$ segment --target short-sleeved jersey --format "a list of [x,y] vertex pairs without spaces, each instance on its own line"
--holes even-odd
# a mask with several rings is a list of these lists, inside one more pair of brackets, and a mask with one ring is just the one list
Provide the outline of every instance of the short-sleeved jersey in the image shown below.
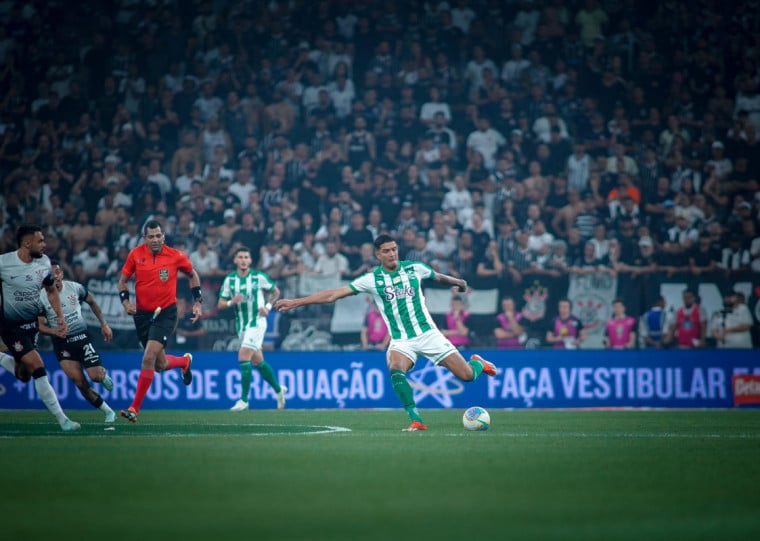
[[0,286],[1,308],[0,319],[9,322],[25,322],[36,321],[39,310],[40,291],[44,288],[45,283],[52,283],[52,269],[50,259],[44,255],[27,263],[20,259],[17,252],[13,251],[0,256]]
[[141,244],[130,251],[121,272],[127,278],[135,276],[136,305],[138,310],[153,312],[158,307],[164,308],[176,304],[176,291],[178,270],[188,274],[192,272],[193,267],[186,253],[168,246],[164,246],[159,254],[152,254],[147,244]]
[[[85,286],[77,282],[64,280],[62,284],[62,288],[59,293],[63,314],[68,327],[68,336],[72,336],[83,333],[87,331],[87,325],[82,314],[82,307],[81,302],[88,296],[88,291]],[[58,318],[50,303],[46,292],[42,291],[39,295],[42,311],[50,326],[54,327],[58,326]]]
[[613,318],[607,321],[605,327],[605,332],[611,348],[616,349],[621,349],[627,346],[631,332],[633,331],[636,325],[636,321],[633,317],[627,316],[623,318]]
[[243,302],[233,305],[237,331],[241,332],[246,329],[256,327],[259,317],[259,308],[265,304],[264,291],[274,290],[275,284],[269,276],[263,272],[250,269],[248,273],[241,277],[236,270],[225,277],[218,296],[224,300],[230,300],[239,293],[243,296]]
[[370,294],[382,315],[393,340],[415,338],[432,329],[437,328],[427,309],[422,288],[422,280],[434,278],[435,273],[432,268],[422,262],[399,261],[397,271],[387,272],[380,266],[350,282],[349,287],[357,294],[362,292]]

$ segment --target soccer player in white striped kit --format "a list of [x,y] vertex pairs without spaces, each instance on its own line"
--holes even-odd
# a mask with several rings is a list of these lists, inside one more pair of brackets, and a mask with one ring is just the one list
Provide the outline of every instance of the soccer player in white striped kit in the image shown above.
[[272,308],[272,303],[279,297],[280,292],[270,277],[265,273],[251,268],[252,260],[250,250],[242,246],[235,251],[233,258],[236,269],[225,277],[219,293],[217,309],[234,308],[236,327],[241,343],[238,355],[238,359],[241,371],[241,398],[232,406],[231,411],[240,412],[249,409],[249,393],[252,380],[252,366],[258,370],[261,376],[275,391],[278,410],[285,407],[287,387],[281,386],[271,366],[264,360],[262,346],[267,327],[267,315]]
[[462,381],[474,381],[483,372],[490,376],[497,375],[496,366],[477,355],[472,355],[467,362],[461,354],[440,331],[427,310],[422,289],[422,280],[430,280],[455,287],[461,292],[466,292],[467,281],[436,272],[424,263],[398,260],[398,245],[390,235],[382,234],[374,240],[375,254],[381,265],[344,286],[295,299],[281,299],[275,303],[275,309],[285,312],[305,305],[332,303],[342,298],[361,293],[369,293],[381,312],[392,337],[387,353],[387,364],[390,371],[392,386],[412,422],[404,431],[418,431],[427,430],[414,401],[413,392],[405,374],[412,369],[419,355],[427,357],[435,364],[446,368]]

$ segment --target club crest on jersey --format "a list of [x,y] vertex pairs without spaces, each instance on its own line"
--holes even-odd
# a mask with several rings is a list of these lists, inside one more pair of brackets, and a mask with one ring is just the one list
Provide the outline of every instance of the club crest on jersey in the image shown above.
[[61,353],[62,356],[67,358],[71,357],[71,354],[66,350],[62,350]]
[[169,276],[170,274],[168,269],[159,269],[159,278],[162,282],[166,282],[169,280]]
[[70,305],[75,305],[78,299],[78,295],[75,293],[76,294],[71,294],[67,296],[67,300]]
[[16,352],[20,352],[23,350],[23,346],[20,341],[16,341],[12,346],[13,348]]

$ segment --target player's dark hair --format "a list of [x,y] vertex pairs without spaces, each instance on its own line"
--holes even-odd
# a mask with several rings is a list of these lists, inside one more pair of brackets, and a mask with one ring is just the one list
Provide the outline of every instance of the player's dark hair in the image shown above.
[[158,228],[159,229],[163,232],[163,227],[161,223],[159,221],[155,220],[150,220],[145,223],[143,230],[143,235],[147,234],[148,229],[154,229]]
[[237,256],[239,253],[244,252],[251,254],[251,250],[247,247],[244,246],[242,247],[237,248],[233,254],[233,258]]
[[51,259],[51,267],[58,266],[60,266],[60,262],[59,261],[55,259]]
[[395,239],[391,236],[387,234],[379,234],[375,239],[373,243],[375,248],[378,249],[384,244],[391,242],[395,242]]
[[42,228],[38,225],[32,224],[22,224],[17,228],[16,235],[17,246],[20,247],[22,242],[25,237],[29,235],[33,235],[38,232],[42,232]]

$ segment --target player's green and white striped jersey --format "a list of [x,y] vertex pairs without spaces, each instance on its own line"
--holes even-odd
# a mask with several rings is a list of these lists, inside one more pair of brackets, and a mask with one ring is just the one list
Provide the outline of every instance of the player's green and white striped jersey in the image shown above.
[[380,266],[350,282],[349,287],[357,293],[364,292],[370,294],[383,317],[393,339],[406,339],[416,337],[427,331],[437,328],[427,309],[423,292],[421,282],[434,276],[434,270],[423,262],[399,261],[397,271],[387,272]]
[[[63,315],[66,321],[68,328],[68,336],[73,336],[87,331],[87,325],[82,313],[82,303],[88,294],[88,290],[81,283],[65,280],[62,283],[62,288],[59,294]],[[55,327],[59,325],[57,316],[48,299],[47,292],[44,290],[40,292],[40,301],[46,318],[50,326]]]
[[250,269],[246,276],[242,277],[235,271],[227,275],[224,279],[219,295],[220,299],[230,300],[239,293],[243,296],[243,302],[233,305],[235,313],[236,328],[238,333],[257,325],[259,307],[265,305],[264,291],[270,291],[275,287],[275,283],[266,273]]

